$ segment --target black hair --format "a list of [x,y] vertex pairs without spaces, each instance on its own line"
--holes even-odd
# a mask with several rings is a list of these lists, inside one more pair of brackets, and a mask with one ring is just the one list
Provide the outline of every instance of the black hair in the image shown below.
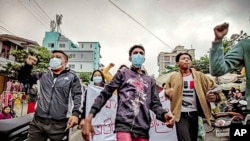
[[95,72],[99,72],[100,73],[102,78],[102,82],[101,86],[104,86],[106,82],[105,79],[105,78],[101,70],[94,70],[91,76],[90,80],[93,81],[94,74]]
[[143,46],[141,45],[136,45],[132,46],[129,50],[129,56],[133,55],[132,54],[132,52],[135,48],[139,48],[142,49],[145,53],[145,50]]
[[163,83],[162,86],[163,89],[166,83]]
[[117,69],[119,70],[124,67],[128,69],[129,69],[129,67],[123,64]]
[[177,54],[176,58],[176,62],[179,62],[181,56],[184,55],[188,55],[190,58],[192,62],[192,57],[189,53],[185,52],[183,53],[181,53]]
[[52,53],[60,53],[64,55],[66,59],[67,62],[68,60],[68,55],[64,52],[61,50],[53,50]]
[[9,106],[4,106],[2,110],[2,113],[4,113],[4,110],[7,108],[11,108],[11,106],[7,105]]

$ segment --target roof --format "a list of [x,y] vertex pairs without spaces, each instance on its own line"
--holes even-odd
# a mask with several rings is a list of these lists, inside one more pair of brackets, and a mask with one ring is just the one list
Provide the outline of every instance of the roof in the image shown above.
[[0,41],[8,41],[12,42],[21,46],[31,45],[40,46],[37,42],[27,39],[12,35],[6,34],[0,34]]

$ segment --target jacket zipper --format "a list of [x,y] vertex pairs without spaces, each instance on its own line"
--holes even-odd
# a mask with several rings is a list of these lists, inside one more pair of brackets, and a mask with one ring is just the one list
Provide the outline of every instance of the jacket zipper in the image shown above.
[[[132,133],[134,125],[135,121],[135,116],[136,118],[135,114],[132,122],[132,125],[130,130]],[[140,82],[141,80],[141,75],[139,74],[138,74]]]
[[50,99],[50,103],[49,103],[47,117],[50,118],[48,116],[50,115],[50,111],[51,103],[54,91],[55,87],[54,87],[57,80],[57,78],[54,78],[52,87],[52,91]]

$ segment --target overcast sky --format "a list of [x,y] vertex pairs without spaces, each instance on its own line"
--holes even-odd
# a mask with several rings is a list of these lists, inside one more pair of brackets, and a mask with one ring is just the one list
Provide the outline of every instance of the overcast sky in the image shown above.
[[213,33],[213,27],[227,21],[230,25],[229,38],[232,33],[239,33],[241,29],[250,35],[250,0],[112,0],[113,4],[108,0],[15,0],[0,0],[0,34],[10,32],[17,36],[36,41],[41,45],[45,32],[50,30],[49,25],[51,20],[55,20],[56,14],[63,14],[61,29],[63,34],[75,43],[80,41],[87,42],[89,41],[100,42],[101,46],[101,54],[102,56],[101,63],[107,65],[111,62],[116,64],[115,68],[110,72],[114,73],[121,64],[131,64],[128,60],[128,51],[131,46],[135,44],[143,44],[146,50],[146,59],[145,66],[149,73],[158,76],[157,56],[161,52],[171,52],[173,48],[179,45],[185,46],[185,48],[192,48],[196,49],[196,59],[198,59],[206,54],[211,46],[211,42],[214,38]]

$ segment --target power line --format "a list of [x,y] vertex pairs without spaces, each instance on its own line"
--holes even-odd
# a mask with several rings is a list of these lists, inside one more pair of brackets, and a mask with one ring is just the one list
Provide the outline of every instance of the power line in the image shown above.
[[5,22],[0,19],[0,22],[5,26],[12,31],[15,31],[13,29],[8,26]]
[[138,24],[152,35],[161,42],[168,47],[173,50],[173,48],[165,42],[162,40],[156,35],[143,25],[137,20],[130,15],[125,11],[118,6],[114,3],[113,4],[112,0],[109,0],[109,2],[123,13],[126,15]]
[[40,22],[40,19],[35,16],[32,12],[33,11],[31,11],[19,0],[17,1],[31,14],[37,21],[38,19],[38,23],[39,21],[47,30],[48,28],[44,23],[43,24],[41,20]]
[[25,0],[26,4],[26,5],[30,7],[31,10],[32,8],[32,12],[33,10],[43,22],[43,24],[44,22],[46,26],[47,24],[51,22],[45,18],[41,13],[39,10],[38,11],[36,7],[30,0],[26,1],[28,0]]
[[38,8],[43,12],[50,21],[52,21],[52,20],[49,15],[44,11],[46,10],[42,10],[44,9],[34,0],[33,1]]
[[4,27],[0,25],[0,28],[4,31],[14,35],[14,33],[13,33]]

